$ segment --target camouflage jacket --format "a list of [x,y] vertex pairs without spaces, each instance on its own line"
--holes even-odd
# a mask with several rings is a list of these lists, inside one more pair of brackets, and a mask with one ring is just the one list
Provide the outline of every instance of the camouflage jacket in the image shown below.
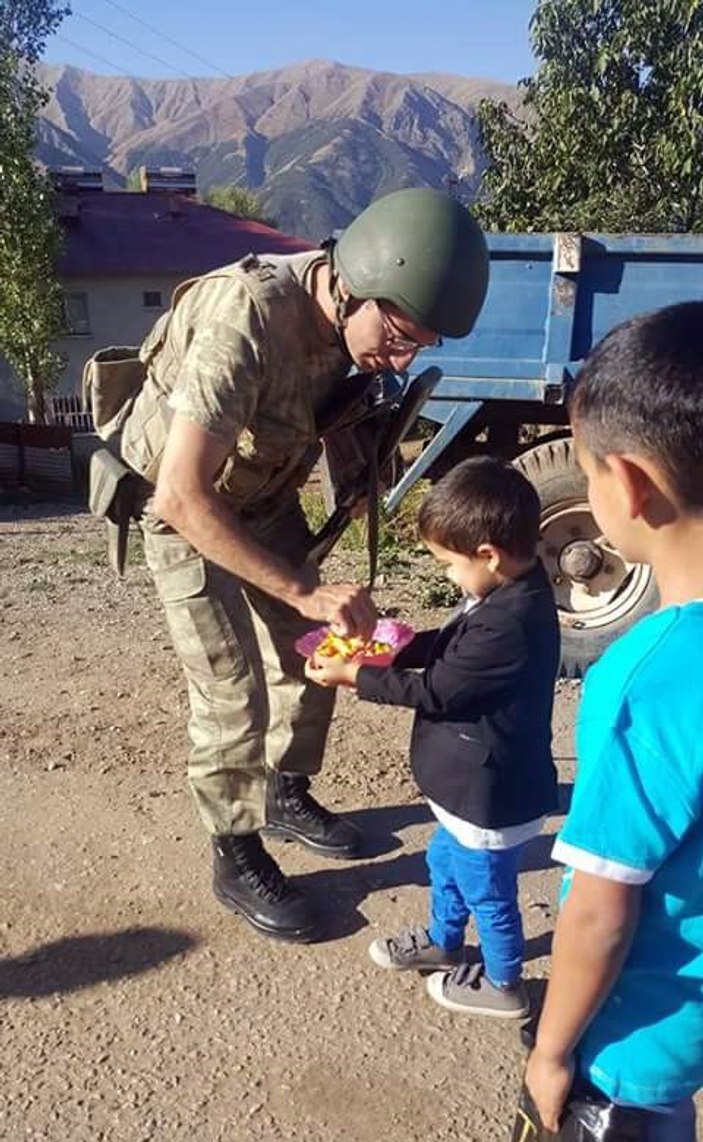
[[175,292],[171,310],[161,317],[141,347],[140,356],[147,364],[147,378],[122,426],[121,451],[127,464],[154,483],[174,412],[183,415],[229,446],[230,451],[214,483],[239,511],[257,509],[304,483],[320,452],[316,414],[349,370],[350,360],[337,344],[326,343],[322,338],[310,289],[311,273],[322,257],[319,251],[288,256],[253,256],[182,284]]

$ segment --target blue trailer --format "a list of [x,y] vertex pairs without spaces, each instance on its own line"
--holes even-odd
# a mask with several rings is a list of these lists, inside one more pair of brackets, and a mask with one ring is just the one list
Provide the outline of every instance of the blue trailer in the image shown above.
[[588,508],[585,480],[575,462],[566,408],[569,389],[585,355],[613,326],[635,314],[685,300],[703,297],[703,236],[701,235],[487,234],[491,258],[490,284],[486,303],[474,331],[468,337],[420,354],[414,372],[436,365],[443,374],[421,414],[438,426],[434,437],[386,498],[391,512],[420,477],[434,478],[464,457],[487,452],[511,458],[538,488],[542,504],[541,556],[553,582],[562,627],[564,673],[578,677],[614,637],[656,604],[656,588],[649,568],[628,563],[600,532]]

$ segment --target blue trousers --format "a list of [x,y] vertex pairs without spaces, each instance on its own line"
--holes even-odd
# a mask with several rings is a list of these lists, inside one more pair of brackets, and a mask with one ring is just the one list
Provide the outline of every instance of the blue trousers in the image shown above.
[[450,951],[462,946],[468,921],[473,916],[481,946],[486,974],[494,985],[511,985],[520,978],[524,951],[522,922],[517,903],[519,861],[523,844],[504,850],[469,849],[460,844],[441,824],[432,837],[426,854],[431,884],[431,914],[429,934],[434,943]]

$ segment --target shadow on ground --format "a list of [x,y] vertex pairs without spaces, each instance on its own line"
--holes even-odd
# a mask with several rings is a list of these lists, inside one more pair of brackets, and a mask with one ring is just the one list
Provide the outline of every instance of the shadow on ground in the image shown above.
[[[412,885],[430,888],[425,852],[402,852],[385,861],[376,858],[401,849],[404,841],[396,834],[407,827],[431,824],[435,819],[425,803],[396,806],[373,807],[344,814],[362,830],[364,845],[361,860],[337,864],[296,877],[295,881],[315,905],[322,922],[324,942],[345,938],[368,926],[368,921],[360,909],[366,898],[376,892],[392,893],[396,889]],[[554,834],[543,834],[526,844],[520,871],[535,871],[554,867],[550,855],[554,840]],[[527,940],[525,958],[529,960],[550,954],[551,932]],[[417,916],[415,922],[424,923],[424,917]]]
[[102,982],[137,975],[153,969],[165,961],[193,949],[199,941],[187,932],[157,928],[133,928],[119,932],[69,937],[40,946],[18,957],[0,960],[0,998],[21,997],[39,997],[71,992]]
[[558,787],[558,808],[553,815],[565,815],[570,809],[573,792],[573,783],[560,783]]
[[556,833],[543,833],[526,843],[521,857],[520,872],[547,870],[557,866],[557,862],[552,860],[551,853],[554,843]]
[[535,1036],[547,988],[547,979],[526,979],[525,983],[530,1005],[530,1019],[521,1027],[520,1036],[523,1047],[528,1051],[534,1046]]
[[359,907],[370,894],[380,891],[389,891],[412,884],[428,886],[428,879],[424,853],[402,853],[387,861],[369,863],[360,861],[340,867],[330,867],[293,878],[315,907],[322,923],[324,942],[345,938],[369,925]]
[[344,817],[356,825],[363,837],[363,857],[371,859],[396,850],[402,846],[403,842],[396,834],[409,827],[430,824],[436,821],[426,803],[419,802],[394,806],[376,806],[344,813]]

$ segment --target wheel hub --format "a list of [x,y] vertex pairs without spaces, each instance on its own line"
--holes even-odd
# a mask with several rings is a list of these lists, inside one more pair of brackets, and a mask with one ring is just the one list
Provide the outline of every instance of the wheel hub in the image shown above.
[[604,562],[604,553],[597,543],[589,540],[574,540],[563,547],[558,557],[558,565],[562,574],[577,582],[585,583],[595,578],[603,568]]
[[633,612],[646,591],[651,580],[651,571],[646,567],[629,563],[604,537],[594,519],[587,501],[575,498],[562,500],[543,511],[541,525],[540,555],[553,587],[562,626],[593,630],[608,625]]
[[639,615],[652,608],[656,593],[651,568],[628,561],[602,532],[591,511],[586,494],[586,480],[576,467],[573,442],[566,439],[545,439],[516,460],[516,466],[537,486],[542,504],[540,531],[539,555],[552,586],[564,639],[564,665],[570,673],[579,674],[607,644],[609,635],[617,634]]

